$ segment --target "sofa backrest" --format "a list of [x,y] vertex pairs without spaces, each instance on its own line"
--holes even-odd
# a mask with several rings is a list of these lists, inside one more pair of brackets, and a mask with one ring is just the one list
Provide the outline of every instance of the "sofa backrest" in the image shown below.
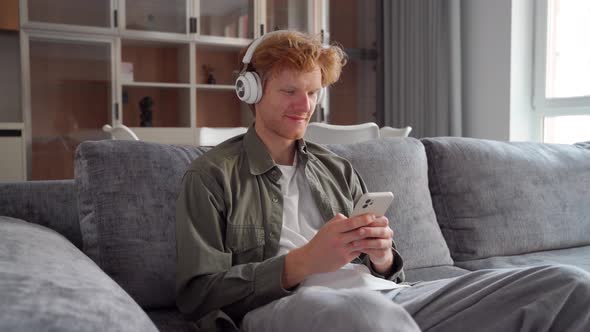
[[437,218],[454,260],[461,261],[479,259],[492,256],[513,255],[536,251],[566,248],[590,244],[590,154],[590,150],[574,146],[525,142],[504,142],[464,138],[449,138],[422,139],[428,156],[430,190]]
[[447,265],[453,265],[449,250],[445,242],[437,223],[431,200],[428,184],[427,161],[424,147],[420,141],[413,138],[384,138],[350,145],[331,145],[327,148],[350,161],[365,182],[368,190],[373,192],[390,191],[394,193],[394,200],[386,215],[395,234],[394,240],[404,260],[405,269],[411,269]]
[[75,178],[78,190],[80,225],[85,253],[116,281],[144,308],[156,308],[175,306],[175,295],[176,246],[175,241],[175,203],[183,174],[192,160],[203,154],[206,149],[190,146],[176,146],[136,141],[107,140],[82,142],[76,151],[75,164]]
[[[190,162],[205,152],[203,148],[184,146],[176,146],[136,141],[98,141],[81,143],[76,154],[75,176],[78,187],[80,221],[85,252],[90,257],[114,279],[144,308],[172,307],[175,302],[175,270],[176,256],[175,231],[175,205],[181,179]],[[436,221],[428,190],[426,156],[423,145],[417,140],[410,138],[401,139],[397,138],[339,146],[329,146],[334,152],[350,160],[366,182],[370,191],[393,191],[396,197],[387,214],[395,231],[396,243],[405,260],[407,268],[453,264],[449,252]]]

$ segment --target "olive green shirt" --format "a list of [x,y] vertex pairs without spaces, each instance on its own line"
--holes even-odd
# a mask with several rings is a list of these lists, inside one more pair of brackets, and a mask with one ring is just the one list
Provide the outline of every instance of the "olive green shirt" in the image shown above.
[[[293,293],[282,287],[281,282],[285,255],[277,256],[282,227],[283,203],[279,181],[281,173],[252,126],[246,134],[235,137],[219,145],[193,161],[184,176],[177,202],[176,219],[177,259],[177,305],[182,312],[196,319],[220,310],[238,323],[248,311]],[[328,221],[338,213],[348,216],[352,211],[354,202],[366,191],[364,183],[348,161],[318,145],[298,140],[297,145],[297,161],[302,164],[314,200],[324,220]],[[399,282],[403,281],[402,260],[394,248],[394,268],[388,279]],[[374,275],[383,278],[372,269],[368,256],[364,255],[354,262],[366,264]]]

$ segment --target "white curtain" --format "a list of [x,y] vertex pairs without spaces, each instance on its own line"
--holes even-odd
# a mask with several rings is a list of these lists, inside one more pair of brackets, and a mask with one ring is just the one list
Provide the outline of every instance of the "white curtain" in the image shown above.
[[384,124],[395,127],[411,126],[413,130],[411,136],[418,137],[447,136],[462,136],[461,83],[460,0],[384,0],[383,6],[384,60]]

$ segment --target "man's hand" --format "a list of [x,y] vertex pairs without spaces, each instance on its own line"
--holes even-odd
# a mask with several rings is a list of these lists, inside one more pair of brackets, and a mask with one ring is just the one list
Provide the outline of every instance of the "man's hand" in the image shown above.
[[388,227],[388,221],[386,217],[376,217],[371,214],[367,214],[351,218],[347,218],[341,214],[338,214],[324,225],[309,243],[302,247],[291,251],[286,257],[283,278],[283,287],[290,288],[298,284],[309,274],[335,271],[363,253],[368,254],[376,271],[380,273],[385,273],[390,269],[393,259],[391,251],[391,240],[394,232]]
[[375,271],[380,274],[385,275],[389,274],[393,265],[392,241],[394,232],[389,226],[387,218],[383,217],[386,220],[386,224],[378,223],[372,223],[366,227],[359,229],[366,233],[366,237],[363,239],[357,240],[353,242],[353,247],[357,247],[364,248],[360,251],[368,255]]

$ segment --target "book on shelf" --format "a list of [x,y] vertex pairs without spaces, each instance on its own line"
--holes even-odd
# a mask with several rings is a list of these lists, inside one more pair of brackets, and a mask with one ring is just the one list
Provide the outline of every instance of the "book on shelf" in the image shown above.
[[237,37],[237,26],[236,22],[232,22],[232,23],[225,26],[224,31],[224,35],[227,37]]
[[244,14],[246,15],[243,15],[239,16],[238,21],[238,37],[243,38],[248,38],[248,15]]

